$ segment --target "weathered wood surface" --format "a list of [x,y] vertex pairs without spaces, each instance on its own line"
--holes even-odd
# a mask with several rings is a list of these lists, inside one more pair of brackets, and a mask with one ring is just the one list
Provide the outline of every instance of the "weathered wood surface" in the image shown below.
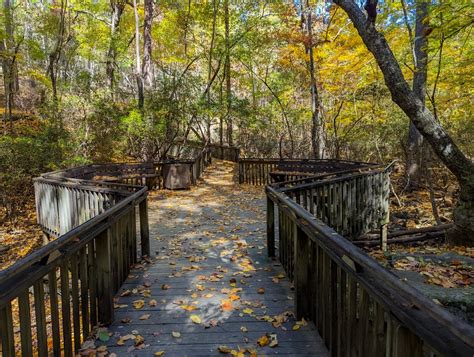
[[[116,298],[116,306],[128,305],[115,309],[115,322],[108,328],[114,335],[108,343],[108,350],[120,356],[149,356],[158,351],[166,351],[165,356],[219,356],[218,346],[225,345],[235,350],[248,346],[256,349],[259,355],[324,356],[328,353],[313,324],[309,324],[294,332],[295,318],[291,317],[283,325],[286,330],[261,319],[278,315],[294,309],[293,292],[286,276],[274,283],[271,279],[284,273],[279,262],[267,257],[265,246],[265,201],[261,189],[243,189],[232,183],[232,165],[219,163],[211,167],[204,181],[190,191],[151,193],[148,203],[152,252],[159,252],[152,265],[132,270]],[[139,350],[132,348],[133,340],[127,340],[123,346],[116,345],[120,337],[133,331],[144,337],[146,347]],[[229,293],[223,293],[221,289],[231,289],[235,278],[235,287],[243,290],[234,292],[240,299],[232,302],[232,311],[222,311],[222,300],[229,300]],[[276,333],[279,343],[277,347],[257,347],[257,339],[268,333]],[[133,307],[133,301],[144,300],[145,306],[138,310]],[[203,320],[203,324],[195,324],[190,319],[190,315],[197,315]],[[196,310],[190,311],[183,309],[182,305],[196,306]],[[172,331],[181,333],[179,339],[172,336]],[[129,296],[119,296],[127,290],[133,293]],[[149,319],[139,320],[141,316],[150,314]],[[217,325],[206,328],[214,319]],[[157,306],[150,306],[151,300],[156,300]],[[245,308],[254,310],[250,315]],[[265,294],[258,294],[262,287]]]
[[[146,208],[146,188],[130,187],[131,193],[112,203],[108,200],[109,188],[94,189],[94,182],[84,186],[65,181],[57,183],[43,178],[36,181],[40,193],[36,198],[46,222],[59,222],[60,228],[54,228],[59,237],[4,270],[0,271],[0,355],[11,356],[21,355],[25,356],[73,356],[98,323],[110,323],[113,319],[113,296],[128,275],[129,267],[135,263],[139,251],[136,238],[136,221],[137,204]],[[141,230],[141,253],[149,252],[148,230]],[[78,210],[79,206],[88,207],[94,211]],[[50,201],[45,193],[54,193]],[[146,214],[146,209],[140,211],[141,215]],[[47,220],[56,215],[55,220]],[[67,229],[67,233],[59,234]]]
[[[257,186],[266,185],[272,183],[275,179],[279,181],[301,180],[303,181],[307,179],[309,173],[315,174],[328,173],[332,173],[344,171],[352,171],[365,168],[374,167],[374,164],[368,163],[341,160],[323,159],[319,160],[307,159],[278,159],[248,158],[243,158],[238,160],[238,177],[239,183],[249,184]],[[280,172],[272,177],[271,172]]]
[[406,284],[330,227],[315,217],[314,213],[306,210],[299,202],[267,185],[267,198],[273,201],[279,216],[278,240],[280,261],[296,288],[296,316],[300,318],[304,317],[316,323],[317,328],[332,356],[348,355],[365,356],[420,356],[432,355],[459,356],[474,356],[474,328],[436,304],[417,290]]

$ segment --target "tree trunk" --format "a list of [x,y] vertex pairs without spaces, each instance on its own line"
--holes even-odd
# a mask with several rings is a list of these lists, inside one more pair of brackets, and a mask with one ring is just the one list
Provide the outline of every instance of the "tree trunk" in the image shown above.
[[10,0],[4,0],[3,5],[5,32],[5,38],[1,42],[0,49],[4,54],[2,57],[2,66],[4,86],[4,114],[5,128],[7,127],[7,123],[9,123],[9,128],[10,132],[13,132],[13,121],[12,110],[14,106],[15,80],[15,43],[13,29],[13,17],[11,4]]
[[[212,0],[213,10],[213,19],[212,26],[211,39],[209,51],[208,72],[208,88],[206,96],[208,108],[210,108],[211,102],[211,88],[212,78],[213,66],[212,68],[213,53],[215,42],[216,27],[217,17],[217,7],[216,0]],[[208,138],[207,139],[210,144],[211,141],[211,125],[212,119],[209,115],[207,126],[207,134]]]
[[143,77],[141,69],[140,50],[140,22],[138,13],[137,0],[133,0],[133,5],[135,21],[135,58],[136,66],[135,73],[137,85],[138,109],[142,110],[144,106],[144,96]]
[[[47,71],[51,81],[52,94],[53,102],[56,118],[57,124],[60,131],[64,130],[63,129],[63,121],[61,115],[57,112],[58,108],[58,92],[57,87],[58,83],[59,65],[61,58],[65,41],[66,30],[65,21],[66,14],[67,8],[67,0],[61,0],[61,6],[59,12],[59,23],[57,37],[55,46],[53,50],[49,55],[49,60],[48,67]],[[54,8],[53,11],[57,11]]]
[[[418,0],[416,4],[416,13],[415,36],[413,40],[413,54],[415,66],[414,65],[413,91],[425,106],[427,74],[427,52],[428,40],[426,35],[428,27],[427,21],[428,17],[428,3],[424,0]],[[423,138],[411,120],[410,122],[408,135],[407,150],[406,174],[407,180],[407,187],[411,188],[415,188],[419,186],[423,170],[424,161],[423,154]]]
[[229,15],[229,0],[224,0],[225,31],[225,64],[226,84],[226,88],[227,122],[227,141],[229,146],[233,146],[233,126],[231,108],[231,75],[230,71],[231,67],[230,62],[230,38]]
[[300,1],[301,11],[301,26],[306,35],[305,44],[304,42],[306,53],[309,58],[307,63],[310,76],[311,108],[312,115],[311,138],[313,157],[316,159],[320,159],[324,158],[325,147],[324,134],[324,124],[320,115],[320,102],[315,71],[314,54],[314,49],[312,29],[312,15],[308,0],[304,1]]
[[108,85],[112,99],[114,98],[115,74],[116,59],[117,55],[116,42],[117,30],[118,32],[121,17],[125,7],[125,2],[121,0],[111,0],[111,14],[110,39],[110,43],[107,55],[106,66],[106,73],[107,77]]
[[454,210],[454,218],[456,230],[456,237],[465,244],[474,245],[474,163],[463,154],[445,130],[435,118],[432,113],[409,86],[402,73],[400,66],[392,52],[384,36],[375,29],[375,13],[372,8],[367,17],[353,0],[334,0],[348,15],[366,46],[373,55],[384,76],[385,82],[392,96],[392,100],[400,107],[411,120],[419,132],[430,145],[438,157],[456,177],[460,185],[460,197],[457,206]]
[[143,76],[144,86],[147,88],[151,88],[153,85],[154,79],[152,57],[152,33],[151,35],[154,10],[154,0],[145,0],[144,3],[145,14],[144,21],[144,43],[143,66]]

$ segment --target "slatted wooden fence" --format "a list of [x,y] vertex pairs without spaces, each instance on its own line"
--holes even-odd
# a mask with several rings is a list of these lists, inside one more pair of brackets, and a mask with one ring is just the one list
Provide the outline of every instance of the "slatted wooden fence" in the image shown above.
[[[118,191],[78,185],[76,181],[56,183],[43,177],[35,182],[40,221],[47,231],[59,237],[0,273],[0,334],[2,355],[9,356],[51,356],[73,356],[96,325],[112,323],[114,311],[113,297],[127,276],[131,266],[137,262],[139,252],[143,257],[150,253],[146,199],[146,188],[130,188],[131,192]],[[139,233],[137,229],[137,213],[140,224]],[[13,328],[19,325],[19,331]]]
[[210,144],[209,147],[211,151],[213,157],[222,160],[230,161],[234,162],[238,162],[240,157],[240,149],[239,147],[227,146],[223,145],[223,146],[215,144]]
[[279,191],[283,192],[306,210],[345,237],[351,239],[355,239],[370,231],[380,229],[389,222],[389,204],[390,184],[389,170],[378,168],[355,174],[349,173],[335,176],[323,175],[313,179],[313,182],[288,187],[280,186]]
[[[315,197],[316,202],[307,206],[308,199],[296,198],[267,185],[267,241],[269,257],[276,254],[275,239],[277,235],[279,259],[295,287],[296,313],[298,319],[305,318],[314,322],[332,356],[462,356],[474,356],[474,329],[398,278],[317,217],[328,214],[318,210],[327,210],[327,204],[319,202],[320,197],[328,197],[330,191]],[[275,212],[278,218],[278,230],[275,226]],[[352,200],[352,206],[358,204]],[[364,206],[356,206],[363,210]]]
[[261,185],[266,185],[274,182],[271,173],[281,177],[282,181],[288,181],[302,179],[313,176],[318,173],[332,173],[342,171],[351,171],[365,168],[373,166],[374,164],[341,160],[336,160],[288,159],[270,159],[248,158],[243,158],[238,161],[238,175],[240,184]]

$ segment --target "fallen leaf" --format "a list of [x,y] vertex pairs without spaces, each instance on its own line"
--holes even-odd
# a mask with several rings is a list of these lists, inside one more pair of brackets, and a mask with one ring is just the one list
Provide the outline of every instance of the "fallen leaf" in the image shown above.
[[193,305],[181,305],[180,307],[185,310],[188,311],[193,311],[197,309],[197,307]]
[[180,332],[172,331],[172,336],[175,338],[179,338],[181,337],[181,333]]
[[158,351],[154,353],[154,356],[159,357],[161,357],[165,355],[165,351]]
[[221,353],[225,353],[227,354],[231,353],[231,349],[228,347],[224,345],[222,345],[218,347],[218,351]]
[[197,315],[191,315],[190,318],[192,321],[193,322],[197,324],[201,324],[202,322],[201,318]]
[[273,347],[271,348],[278,346],[278,342],[277,335],[275,334],[270,334],[270,340],[269,347]]
[[146,320],[149,319],[151,315],[149,314],[144,314],[138,319],[142,320]]
[[260,337],[257,342],[259,346],[263,347],[269,344],[270,341],[267,335],[263,335],[265,336]]
[[106,330],[103,330],[99,331],[98,335],[98,339],[103,342],[105,342],[109,341],[110,338],[109,334]]
[[231,311],[233,310],[233,306],[231,301],[227,300],[222,300],[221,303],[221,309],[224,311]]
[[141,309],[143,308],[145,304],[144,300],[137,300],[133,302],[133,305],[135,309]]
[[135,346],[138,346],[144,343],[144,338],[140,335],[136,335],[135,338],[134,342]]

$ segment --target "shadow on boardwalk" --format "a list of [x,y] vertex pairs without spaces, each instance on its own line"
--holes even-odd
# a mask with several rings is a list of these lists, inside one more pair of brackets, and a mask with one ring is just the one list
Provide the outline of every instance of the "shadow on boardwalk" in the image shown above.
[[[266,257],[265,236],[265,209],[263,188],[243,187],[233,183],[233,164],[217,160],[207,171],[200,183],[189,191],[162,191],[151,193],[149,200],[149,217],[152,243],[153,263],[133,270],[116,298],[115,322],[109,329],[113,334],[108,343],[108,351],[119,356],[153,356],[156,352],[164,351],[164,356],[207,356],[220,355],[218,346],[226,346],[232,350],[245,350],[245,356],[287,355],[296,356],[324,356],[328,353],[312,323],[297,322],[292,315],[294,300],[290,285],[278,263]],[[277,337],[278,346],[259,346],[258,341],[265,345],[265,335]]]

